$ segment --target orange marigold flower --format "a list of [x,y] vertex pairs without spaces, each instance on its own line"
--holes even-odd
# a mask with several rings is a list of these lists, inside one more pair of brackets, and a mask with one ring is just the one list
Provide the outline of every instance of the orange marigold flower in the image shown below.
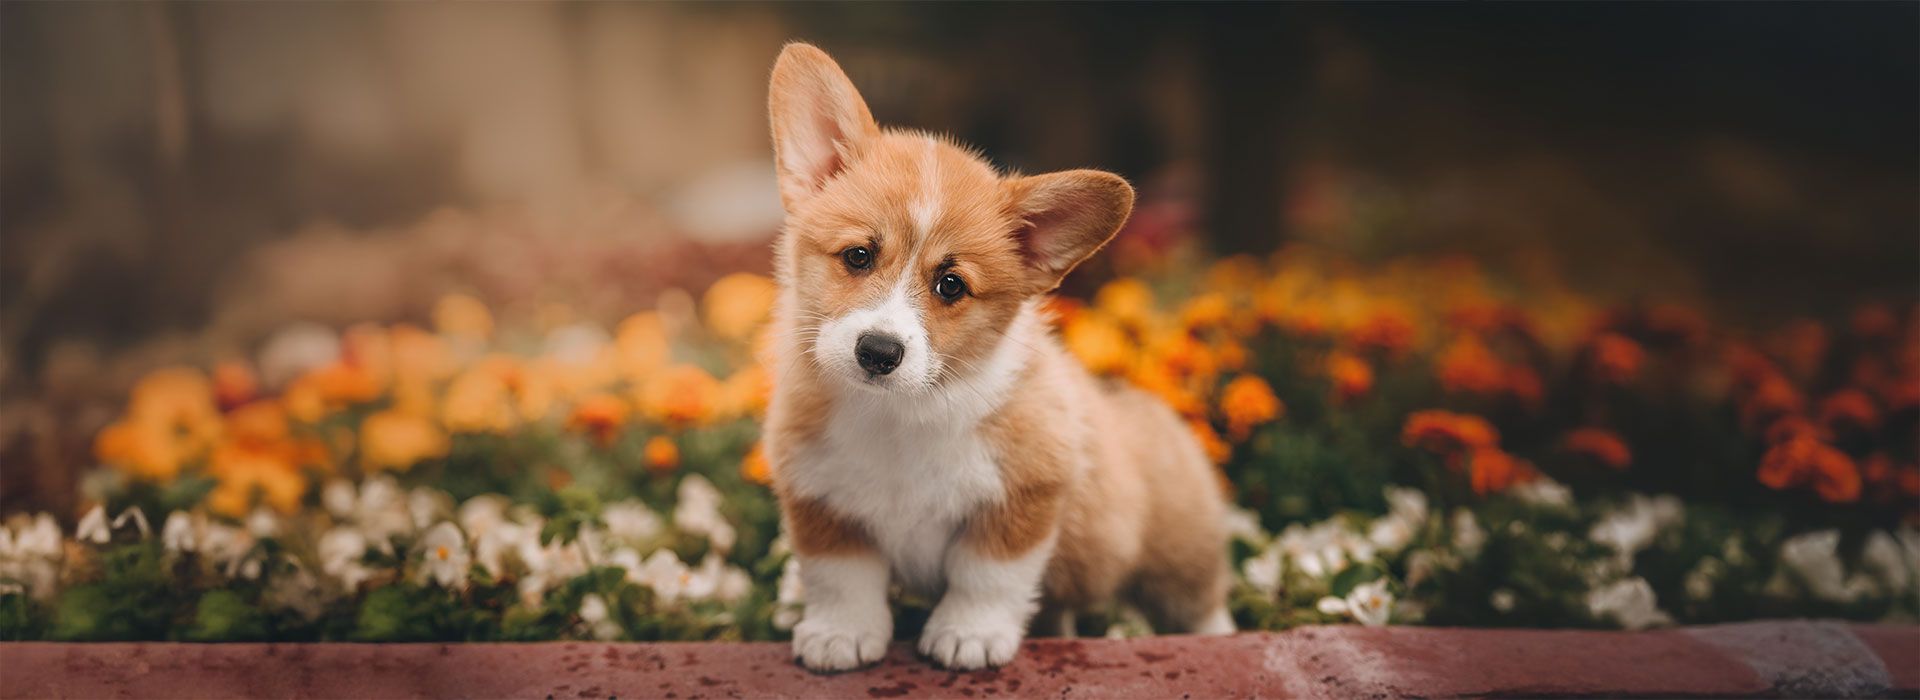
[[1136,327],[1146,325],[1153,313],[1154,301],[1152,292],[1145,283],[1135,278],[1121,277],[1104,284],[1094,297],[1094,306],[1113,320]]
[[436,328],[442,335],[469,340],[483,341],[491,337],[494,326],[492,316],[485,304],[473,297],[462,294],[449,294],[438,301],[433,311],[433,320]]
[[361,425],[359,445],[362,467],[370,471],[385,469],[406,470],[421,461],[446,456],[450,446],[448,435],[431,421],[417,415],[391,410],[384,410],[368,416]]
[[669,368],[643,385],[641,389],[641,405],[647,416],[654,420],[676,426],[706,421],[713,417],[720,390],[720,383],[705,370],[698,366],[689,364],[679,364]]
[[380,396],[382,387],[378,379],[363,367],[345,362],[335,362],[314,369],[295,381],[310,385],[320,399],[326,403],[329,409],[335,409],[350,405],[371,402]]
[[219,483],[207,497],[207,507],[216,513],[239,518],[252,510],[255,494],[259,494],[264,502],[279,512],[290,513],[297,510],[308,485],[295,464],[282,453],[229,444],[214,450],[207,470]]
[[1367,394],[1372,390],[1374,383],[1374,373],[1372,367],[1362,358],[1346,352],[1334,352],[1329,355],[1327,362],[1327,372],[1332,384],[1334,396],[1338,402],[1349,402]]
[[1580,456],[1616,470],[1625,470],[1632,463],[1632,453],[1625,441],[1612,431],[1599,428],[1581,428],[1569,432],[1561,440],[1561,448],[1568,453]]
[[1497,448],[1484,447],[1473,450],[1470,454],[1471,486],[1476,494],[1483,495],[1502,492],[1514,485],[1533,479],[1535,472],[1530,464]]
[[1805,402],[1798,389],[1782,375],[1772,374],[1762,379],[1739,405],[1743,423],[1751,429],[1768,424],[1780,416],[1801,412]]
[[1422,410],[1409,415],[1402,429],[1402,444],[1434,453],[1452,464],[1462,455],[1471,450],[1496,447],[1499,441],[1498,431],[1482,417],[1439,410]]
[[1510,365],[1506,372],[1506,393],[1521,403],[1529,407],[1538,407],[1544,401],[1544,385],[1538,374],[1533,368],[1519,365]]
[[1506,367],[1476,335],[1462,335],[1440,352],[1435,363],[1435,373],[1442,387],[1451,393],[1495,394],[1504,390],[1508,384],[1508,373]]
[[657,435],[649,438],[644,447],[644,457],[648,469],[658,472],[671,472],[680,465],[680,453],[676,443],[670,438],[664,435]]
[[1820,422],[1830,430],[1838,431],[1845,430],[1870,431],[1879,427],[1881,416],[1873,399],[1864,391],[1854,388],[1848,388],[1833,392],[1819,403]]
[[183,450],[168,427],[157,422],[122,420],[105,427],[94,439],[94,457],[135,477],[158,481],[170,479],[178,473],[185,459]]
[[1192,419],[1204,416],[1207,410],[1206,404],[1190,387],[1187,381],[1176,375],[1168,367],[1160,363],[1144,362],[1136,364],[1128,374],[1128,379],[1137,387],[1159,398],[1179,414]]
[[630,411],[626,402],[615,396],[602,393],[596,393],[583,398],[577,402],[567,421],[568,428],[591,435],[602,446],[610,444],[620,428],[626,423]]
[[1101,314],[1081,314],[1070,320],[1062,333],[1063,341],[1069,350],[1093,373],[1109,375],[1123,373],[1132,362],[1134,355],[1132,344],[1121,327]]
[[289,427],[285,408],[272,401],[256,401],[240,407],[226,415],[225,440],[255,448],[266,449],[285,445],[289,438]]
[[1765,485],[1778,491],[1810,483],[1822,498],[1832,503],[1850,503],[1859,499],[1861,488],[1861,475],[1851,459],[1838,449],[1810,437],[1798,437],[1773,446],[1763,456],[1756,477]]
[[514,415],[509,386],[498,372],[488,370],[483,366],[470,369],[455,377],[449,385],[442,402],[441,419],[447,428],[455,432],[478,433],[503,433],[514,425]]
[[1769,424],[1763,435],[1764,442],[1770,445],[1776,444],[1803,437],[1824,441],[1832,437],[1827,430],[1798,414],[1790,414],[1779,417]]
[[1767,338],[1766,346],[1774,356],[1780,358],[1781,364],[1792,377],[1803,381],[1816,375],[1825,360],[1830,344],[1829,335],[1824,325],[1817,321],[1809,319],[1800,319],[1789,324]]
[[620,370],[631,380],[643,381],[666,366],[670,360],[671,352],[670,338],[664,319],[656,312],[643,312],[629,317],[620,323],[616,330],[614,346]]
[[1209,423],[1203,420],[1188,420],[1187,424],[1189,429],[1200,443],[1209,460],[1215,464],[1223,463],[1231,457],[1232,448]]
[[213,392],[219,407],[223,410],[229,410],[253,400],[259,393],[259,384],[256,374],[247,362],[235,360],[227,360],[217,364],[212,375]]
[[772,280],[760,275],[741,272],[728,275],[713,283],[704,294],[701,306],[704,320],[708,328],[720,337],[738,341],[747,339],[769,316],[777,291]]
[[1412,348],[1415,332],[1415,325],[1408,312],[1397,307],[1388,306],[1376,309],[1350,331],[1349,340],[1357,347],[1364,350],[1377,351],[1388,356],[1400,356]]
[[746,482],[762,485],[771,484],[771,468],[762,443],[756,442],[750,449],[743,459],[741,466],[741,476]]
[[1588,346],[1589,367],[1595,381],[1608,384],[1627,384],[1638,376],[1646,355],[1638,343],[1626,337],[1612,333],[1604,333],[1595,337]]
[[1259,376],[1244,374],[1236,377],[1223,388],[1220,399],[1220,409],[1235,440],[1245,439],[1254,427],[1273,420],[1282,415],[1284,408],[1268,383]]
[[1218,327],[1226,323],[1231,315],[1231,306],[1225,295],[1217,292],[1212,292],[1195,297],[1184,304],[1180,312],[1181,325],[1189,329]]

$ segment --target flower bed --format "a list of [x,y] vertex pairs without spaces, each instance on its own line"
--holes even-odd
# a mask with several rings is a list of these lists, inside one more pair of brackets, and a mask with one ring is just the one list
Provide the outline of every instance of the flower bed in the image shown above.
[[[1605,309],[1561,289],[1507,289],[1459,261],[1404,261],[1365,272],[1294,249],[1265,260],[1233,258],[1204,267],[1174,264],[1053,305],[1063,342],[1095,372],[1154,391],[1183,414],[1219,463],[1236,500],[1234,617],[1243,628],[1277,629],[1315,623],[1640,627],[1785,616],[1912,620],[1916,605],[1920,320],[1913,309],[1867,304],[1842,321],[1805,320],[1753,338],[1712,324],[1685,306],[1651,304]],[[781,539],[755,429],[768,384],[753,351],[773,294],[767,279],[743,273],[721,279],[696,302],[682,296],[606,328],[557,313],[499,321],[475,298],[448,296],[426,326],[296,327],[267,341],[256,358],[154,372],[132,390],[123,416],[94,441],[101,468],[82,484],[92,504],[70,528],[51,515],[13,514],[0,531],[0,638],[40,640],[751,640],[780,638],[799,615],[798,581]],[[1131,636],[1146,631],[1137,614],[1118,610],[1083,622],[1084,635]],[[921,601],[904,601],[903,636],[925,617]]]

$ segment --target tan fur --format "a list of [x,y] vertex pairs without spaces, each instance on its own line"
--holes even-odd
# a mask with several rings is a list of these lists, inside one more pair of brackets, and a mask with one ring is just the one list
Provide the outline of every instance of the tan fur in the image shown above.
[[[1133,190],[1119,177],[1090,170],[1006,178],[973,154],[936,136],[879,129],[831,58],[807,45],[792,45],[783,55],[771,86],[775,150],[790,147],[783,124],[810,124],[842,136],[830,157],[806,159],[781,151],[782,194],[790,216],[777,248],[777,275],[785,291],[775,318],[780,385],[767,420],[768,453],[793,546],[804,555],[861,551],[871,545],[862,524],[839,517],[819,502],[793,497],[783,477],[796,452],[819,440],[835,396],[805,357],[804,340],[821,322],[876,301],[901,282],[930,285],[944,266],[966,280],[972,294],[951,305],[929,296],[924,305],[928,339],[949,375],[978,366],[1001,342],[1021,343],[1033,352],[1008,397],[976,427],[991,446],[1006,493],[968,519],[960,544],[994,559],[1014,559],[1058,534],[1042,587],[1047,606],[1068,610],[1092,609],[1128,597],[1163,630],[1187,632],[1222,605],[1228,582],[1220,489],[1201,448],[1172,411],[1142,391],[1097,381],[1047,334],[1008,338],[1016,314],[1109,240],[1131,210]],[[853,244],[872,247],[876,260],[870,270],[849,272],[839,255]]]

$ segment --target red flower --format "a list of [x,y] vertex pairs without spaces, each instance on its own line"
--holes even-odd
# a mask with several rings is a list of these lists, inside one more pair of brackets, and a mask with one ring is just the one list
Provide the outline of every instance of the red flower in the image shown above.
[[1612,431],[1599,428],[1581,428],[1568,433],[1561,439],[1561,448],[1566,452],[1586,458],[1615,470],[1624,470],[1632,464],[1632,453],[1625,441]]

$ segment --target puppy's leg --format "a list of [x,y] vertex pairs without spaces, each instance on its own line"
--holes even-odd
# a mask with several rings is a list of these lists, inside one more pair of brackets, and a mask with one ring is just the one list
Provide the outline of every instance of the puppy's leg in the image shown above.
[[1011,495],[1008,501],[973,518],[960,540],[950,549],[945,562],[946,591],[934,610],[919,641],[919,651],[945,666],[962,670],[1003,665],[1013,659],[1029,620],[1037,609],[1041,582],[1057,539],[1056,526],[1060,489],[1047,485]]
[[793,655],[813,671],[844,671],[875,663],[884,656],[894,628],[888,598],[890,568],[858,527],[839,518],[815,502],[790,500],[785,508],[787,531],[791,534],[804,590],[804,618],[793,628]]

